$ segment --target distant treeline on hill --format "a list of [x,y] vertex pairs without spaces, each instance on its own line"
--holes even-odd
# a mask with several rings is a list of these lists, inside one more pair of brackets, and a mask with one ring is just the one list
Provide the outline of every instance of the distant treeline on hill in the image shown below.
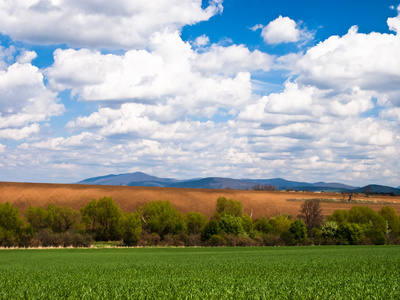
[[69,207],[49,205],[45,208],[30,206],[24,213],[24,217],[20,217],[19,210],[8,202],[0,205],[0,247],[38,247],[61,246],[88,247],[96,241],[118,241],[120,246],[265,246],[288,245],[328,245],[391,244],[400,244],[400,219],[394,208],[385,205],[378,213],[369,207],[355,206],[348,210],[338,210],[324,220],[319,200],[308,200],[303,202],[297,218],[283,213],[268,219],[264,217],[255,219],[244,213],[242,204],[234,199],[218,198],[213,216],[209,219],[199,212],[190,212],[184,215],[180,213],[167,201],[156,201],[148,203],[134,212],[124,213],[115,203],[112,198],[105,197],[98,200],[93,200],[78,211]]

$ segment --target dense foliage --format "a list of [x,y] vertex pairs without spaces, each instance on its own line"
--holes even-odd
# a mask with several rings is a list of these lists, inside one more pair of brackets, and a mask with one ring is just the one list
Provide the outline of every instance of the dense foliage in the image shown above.
[[0,251],[0,299],[400,299],[400,248],[396,246],[361,246],[357,247],[343,246],[328,246],[326,247],[270,247],[194,248],[75,249],[17,250]]
[[134,212],[124,213],[115,203],[112,198],[105,197],[98,200],[94,199],[78,211],[71,208],[49,205],[45,208],[31,206],[24,213],[24,219],[20,215],[19,210],[9,203],[0,204],[0,246],[6,247],[63,246],[89,246],[95,241],[118,241],[119,245],[134,246],[244,246],[324,245],[365,245],[400,244],[400,219],[394,208],[385,205],[378,213],[366,206],[355,206],[348,210],[337,210],[324,221],[322,217],[322,210],[318,201],[306,201],[302,204],[297,220],[288,214],[279,214],[269,219],[265,217],[254,219],[244,213],[242,204],[234,199],[218,198],[214,213],[209,220],[201,213],[193,212],[183,215],[168,201],[156,201],[148,203]]

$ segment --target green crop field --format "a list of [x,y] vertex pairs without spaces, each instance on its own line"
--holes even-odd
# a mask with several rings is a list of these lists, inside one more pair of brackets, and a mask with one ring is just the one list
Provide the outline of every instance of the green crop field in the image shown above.
[[400,246],[322,246],[320,247],[280,247],[228,248],[168,248],[86,249],[0,250],[0,299],[239,299],[400,299]]

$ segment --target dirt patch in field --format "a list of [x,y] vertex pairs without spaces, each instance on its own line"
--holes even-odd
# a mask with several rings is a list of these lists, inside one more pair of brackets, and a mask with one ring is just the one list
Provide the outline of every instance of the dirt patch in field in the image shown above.
[[[332,193],[294,192],[285,192],[279,191],[275,192],[231,190],[197,189],[171,188],[141,187],[109,186],[54,184],[18,183],[0,182],[0,204],[8,201],[23,211],[31,205],[45,207],[49,204],[64,206],[69,206],[75,209],[80,209],[93,199],[98,199],[106,196],[112,197],[118,206],[124,211],[133,211],[151,201],[162,200],[167,200],[182,213],[193,211],[200,212],[209,217],[213,214],[218,197],[232,198],[241,202],[247,215],[252,213],[255,218],[263,216],[270,217],[282,213],[297,216],[302,203],[301,199],[334,199],[341,198],[342,194]],[[358,205],[368,206],[377,211],[383,206],[390,202],[400,215],[400,197],[378,196],[367,197],[358,195],[355,200],[362,200],[362,204],[350,202],[342,203],[320,202],[325,216],[338,209],[349,209],[353,206]],[[296,201],[287,201],[287,199],[296,199]]]

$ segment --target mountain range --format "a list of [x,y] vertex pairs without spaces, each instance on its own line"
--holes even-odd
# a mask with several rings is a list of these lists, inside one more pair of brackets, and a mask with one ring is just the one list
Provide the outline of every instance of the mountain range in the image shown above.
[[267,179],[237,179],[217,177],[200,178],[196,178],[184,180],[180,180],[172,178],[161,178],[140,172],[115,175],[114,174],[98,177],[88,178],[77,183],[80,184],[105,185],[139,186],[160,187],[189,188],[216,189],[249,189],[274,187],[278,190],[288,190],[286,189],[298,190],[336,192],[340,192],[344,190],[347,192],[361,192],[368,191],[371,193],[400,194],[400,187],[396,189],[391,187],[375,185],[369,185],[365,187],[356,187],[340,183],[332,182],[327,183],[323,182],[310,183],[306,182],[289,181],[281,178]]

